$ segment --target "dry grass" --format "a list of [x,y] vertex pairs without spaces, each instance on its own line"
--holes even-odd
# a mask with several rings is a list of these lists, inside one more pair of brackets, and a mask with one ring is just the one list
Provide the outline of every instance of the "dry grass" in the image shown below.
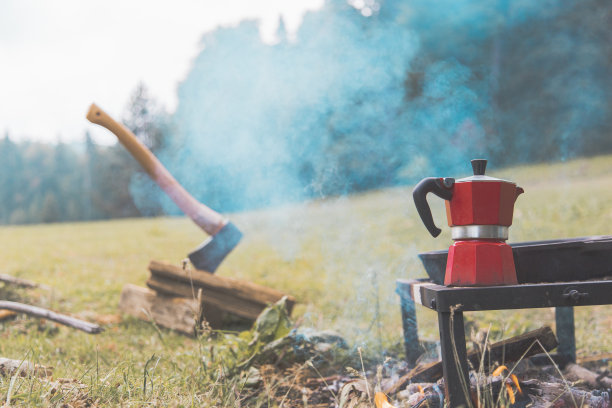
[[[396,188],[343,198],[336,198],[234,215],[232,219],[246,234],[243,242],[218,270],[218,274],[247,279],[291,293],[300,301],[294,313],[304,319],[303,325],[340,331],[354,347],[361,346],[369,356],[381,356],[384,350],[398,350],[401,337],[399,302],[394,292],[395,278],[425,276],[416,254],[421,251],[444,248],[451,242],[448,228],[437,240],[430,237],[417,216],[409,188]],[[159,334],[151,324],[130,319],[108,325],[106,332],[95,337],[23,318],[0,324],[0,357],[24,358],[55,367],[55,377],[77,378],[87,385],[89,398],[100,405],[117,404],[137,405],[173,403],[186,406],[231,405],[235,395],[227,379],[211,380],[211,375],[202,371],[200,356],[205,343],[164,331]],[[92,320],[113,321],[121,288],[126,282],[145,284],[148,260],[159,259],[178,263],[205,238],[202,232],[183,217],[101,222],[0,228],[0,255],[4,272],[43,283],[55,289],[30,293],[39,304]],[[518,199],[511,241],[517,241],[604,234],[612,234],[612,156],[563,163],[508,169],[490,174],[514,180],[527,191]],[[492,338],[516,334],[554,321],[553,310],[468,313],[466,317],[485,327],[492,326]],[[602,306],[576,310],[578,353],[612,352],[609,317]],[[35,380],[20,380],[10,389],[14,404],[28,406],[49,404],[47,385]],[[438,335],[433,313],[419,309],[418,316],[421,337],[434,339]],[[437,224],[445,224],[442,201],[431,200]],[[11,381],[0,378],[0,405],[5,401]],[[69,395],[52,401],[71,400]]]

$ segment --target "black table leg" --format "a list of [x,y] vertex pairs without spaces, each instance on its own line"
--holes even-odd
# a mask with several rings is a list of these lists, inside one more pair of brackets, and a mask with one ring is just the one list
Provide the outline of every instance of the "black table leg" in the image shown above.
[[462,312],[454,311],[456,312],[438,312],[438,321],[439,325],[443,370],[446,392],[446,396],[451,408],[468,407],[469,395],[469,373],[468,369],[463,314]]
[[419,342],[416,315],[415,304],[412,299],[404,294],[401,298],[401,308],[403,331],[403,336],[406,359],[410,366],[414,366],[419,356],[422,354],[423,350]]
[[556,334],[559,344],[557,350],[559,355],[560,355],[569,362],[576,362],[576,356],[575,332],[574,311],[573,307],[570,306],[568,307],[557,307],[555,310],[556,330]]

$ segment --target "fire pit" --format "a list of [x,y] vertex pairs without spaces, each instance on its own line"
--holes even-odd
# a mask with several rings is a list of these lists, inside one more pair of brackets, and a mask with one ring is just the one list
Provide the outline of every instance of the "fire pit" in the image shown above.
[[467,406],[466,394],[462,385],[469,379],[463,315],[465,311],[556,307],[557,335],[559,342],[558,352],[569,361],[575,361],[575,343],[573,306],[603,305],[612,304],[612,280],[576,281],[571,282],[526,284],[499,286],[471,287],[451,287],[443,286],[427,280],[397,280],[397,291],[401,299],[404,342],[408,361],[414,363],[420,353],[416,321],[415,304],[419,304],[437,312],[439,327],[442,363],[447,397],[451,407]]
[[451,407],[468,406],[466,386],[469,382],[463,315],[464,311],[517,309],[556,307],[557,336],[559,340],[559,354],[567,361],[575,362],[575,346],[573,306],[612,304],[612,280],[601,280],[612,277],[612,236],[606,236],[519,243],[509,246],[506,242],[516,200],[525,191],[513,182],[485,175],[486,159],[472,159],[473,176],[457,180],[453,178],[427,177],[420,181],[412,192],[418,214],[432,236],[438,236],[441,230],[435,226],[427,198],[429,192],[445,200],[447,220],[454,242],[448,251],[434,251],[419,255],[431,280],[397,280],[397,292],[401,298],[405,350],[408,362],[413,364],[420,353],[416,325],[415,302],[438,312],[442,363],[447,397]]

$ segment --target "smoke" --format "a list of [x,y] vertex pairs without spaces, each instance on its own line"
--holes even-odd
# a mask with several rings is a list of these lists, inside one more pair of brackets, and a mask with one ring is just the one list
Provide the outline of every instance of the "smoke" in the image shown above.
[[[351,2],[329,0],[321,10],[307,14],[294,40],[289,40],[281,22],[276,45],[262,43],[256,21],[246,21],[234,28],[220,28],[203,36],[202,49],[178,91],[179,104],[173,118],[174,127],[160,156],[181,182],[201,200],[222,211],[272,206],[282,203],[413,182],[426,175],[453,175],[466,172],[468,159],[478,156],[490,157],[492,167],[530,161],[561,159],[612,149],[612,142],[608,141],[611,80],[609,58],[612,53],[604,18],[592,21],[602,7],[610,15],[610,6],[599,0],[576,5],[571,2],[441,1],[420,1]],[[166,212],[178,212],[166,198],[159,197]],[[146,189],[133,187],[135,194]]]
[[[194,61],[192,70],[179,87],[179,102],[174,117],[174,131],[160,157],[181,182],[201,200],[222,211],[269,206],[316,196],[345,193],[394,183],[394,170],[401,162],[396,158],[389,160],[396,146],[397,130],[395,124],[404,106],[404,82],[406,69],[418,48],[416,38],[408,27],[380,22],[372,23],[351,6],[342,2],[332,2],[320,11],[307,15],[294,41],[289,41],[283,31],[279,31],[279,43],[272,45],[261,43],[256,21],[247,21],[234,28],[223,28],[207,34],[202,38],[202,51]],[[166,201],[165,208],[172,213],[176,209]]]
[[[465,0],[361,1],[328,0],[320,11],[308,13],[294,39],[288,39],[281,23],[276,44],[262,43],[256,21],[246,21],[234,28],[221,28],[202,36],[201,50],[178,91],[178,105],[172,119],[172,130],[158,156],[185,187],[203,202],[222,212],[273,206],[315,197],[340,196],[360,191],[414,182],[426,176],[459,176],[468,172],[470,158],[489,157],[491,168],[527,162],[565,159],[612,150],[610,109],[612,105],[612,35],[609,29],[612,5],[605,0],[572,1],[518,1],[494,0],[474,2]],[[385,311],[397,306],[395,297],[390,297],[394,280],[415,268],[417,248],[400,245],[404,230],[389,238],[376,229],[376,240],[366,235],[361,214],[348,214],[345,206],[333,216],[337,227],[322,228],[327,239],[321,279],[335,279],[347,269],[351,276],[345,309],[347,321],[379,318],[373,304]],[[281,232],[272,244],[288,257],[301,251],[298,230],[293,240]],[[156,202],[168,213],[177,213],[177,208],[160,192]],[[150,188],[140,188],[134,182],[132,193],[143,196],[135,202],[150,202]],[[294,215],[278,218],[280,232],[299,222]],[[379,260],[374,240],[386,255],[392,247],[393,259]]]

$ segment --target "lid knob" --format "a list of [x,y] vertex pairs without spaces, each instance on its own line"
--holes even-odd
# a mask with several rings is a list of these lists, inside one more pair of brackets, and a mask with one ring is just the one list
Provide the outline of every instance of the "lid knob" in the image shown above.
[[473,169],[473,174],[476,175],[484,175],[487,163],[487,159],[474,159],[470,161]]

